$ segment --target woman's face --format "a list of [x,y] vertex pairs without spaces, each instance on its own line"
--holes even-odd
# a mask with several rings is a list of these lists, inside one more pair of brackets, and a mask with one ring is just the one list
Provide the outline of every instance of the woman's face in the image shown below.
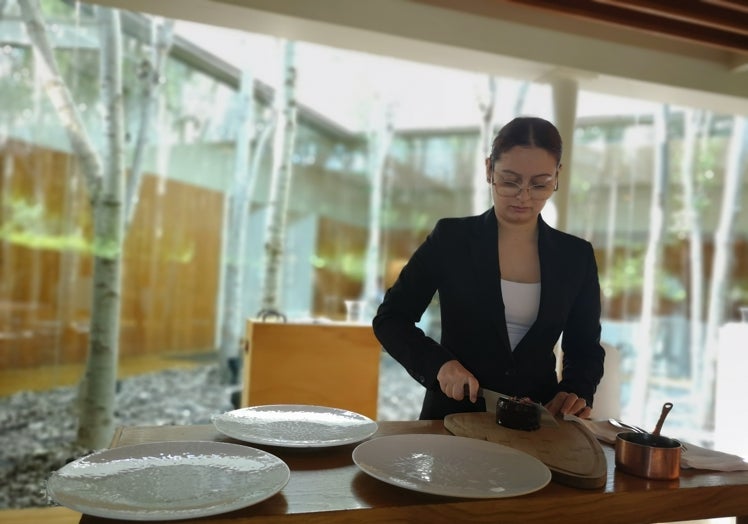
[[541,148],[516,146],[505,152],[494,163],[492,172],[490,160],[486,160],[486,172],[487,180],[492,186],[492,192],[495,213],[500,223],[520,225],[535,223],[539,214],[557,186],[558,171],[560,167],[553,155]]

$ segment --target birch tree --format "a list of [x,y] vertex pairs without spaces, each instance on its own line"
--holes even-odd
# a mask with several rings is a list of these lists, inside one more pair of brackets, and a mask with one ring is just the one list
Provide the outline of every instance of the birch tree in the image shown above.
[[748,118],[740,116],[734,117],[732,136],[729,145],[719,220],[714,239],[714,256],[709,293],[705,340],[705,351],[703,366],[704,375],[702,392],[703,398],[699,411],[702,427],[707,428],[713,427],[715,392],[716,363],[719,343],[719,330],[725,318],[725,299],[731,268],[735,223],[742,189],[741,178],[748,152]]
[[114,430],[114,401],[118,359],[121,292],[121,253],[124,237],[124,137],[121,62],[122,44],[119,11],[101,7],[97,11],[100,27],[101,90],[105,116],[105,139],[104,170],[99,190],[92,195],[93,234],[93,295],[90,328],[90,347],[82,391],[82,408],[79,419],[78,438],[80,442],[97,448],[106,447]]
[[[617,229],[617,221],[620,184],[622,167],[621,159],[615,154],[613,148],[610,146],[613,130],[606,128],[604,132],[606,146],[604,150],[603,169],[603,179],[607,180],[610,184],[610,188],[608,192],[606,231],[605,238],[605,267],[604,274],[606,279],[610,279],[614,270],[615,250],[615,236]],[[610,293],[605,293],[603,297],[603,311],[608,311],[611,297]],[[587,238],[590,238],[591,234],[589,231]]]
[[703,111],[685,110],[684,115],[684,135],[682,151],[681,178],[683,193],[684,230],[688,231],[689,247],[689,331],[691,371],[694,385],[700,383],[701,366],[699,365],[703,340],[702,331],[703,313],[704,309],[703,300],[703,236],[697,194],[696,179],[697,139],[704,121],[709,121]]
[[513,116],[516,117],[522,115],[523,110],[526,99],[530,86],[530,82],[524,82],[521,83],[518,89],[513,110]]
[[641,419],[645,411],[648,396],[649,380],[652,357],[652,349],[655,338],[655,317],[657,305],[656,279],[661,258],[662,242],[665,230],[666,202],[666,194],[669,165],[668,151],[669,145],[667,128],[669,117],[669,106],[663,105],[660,113],[656,114],[654,119],[655,133],[654,175],[651,193],[649,221],[650,226],[648,242],[645,256],[642,295],[641,318],[636,337],[636,361],[631,387],[630,414],[635,419]]
[[245,264],[244,260],[249,206],[255,178],[250,176],[251,141],[254,134],[254,79],[250,66],[246,65],[242,70],[237,101],[236,117],[238,121],[235,149],[234,173],[227,200],[227,215],[228,219],[223,296],[224,303],[219,354],[221,383],[234,383],[237,378],[232,376],[228,363],[238,355],[242,333],[241,296]]
[[494,126],[495,110],[498,93],[497,78],[493,75],[489,75],[485,98],[479,99],[478,103],[481,119],[479,130],[479,136],[475,159],[475,174],[471,179],[471,206],[472,214],[476,215],[484,212],[491,204],[491,192],[485,181],[485,160],[490,152]]
[[[97,151],[88,133],[69,89],[60,73],[40,11],[38,0],[19,0],[20,9],[39,65],[38,72],[43,82],[45,91],[65,130],[84,178],[91,205],[94,227],[92,244],[93,258],[93,285],[89,331],[89,348],[84,375],[79,387],[79,407],[78,444],[88,448],[102,448],[109,443],[114,427],[114,402],[117,370],[121,285],[121,253],[125,231],[125,206],[124,129],[122,75],[122,42],[119,11],[100,7],[96,9],[100,30],[100,64],[101,92],[104,114],[104,143],[102,155]],[[149,112],[143,111],[143,118],[149,117]]]
[[368,141],[368,171],[370,183],[368,237],[364,268],[364,284],[361,297],[367,307],[375,308],[379,301],[382,290],[382,271],[380,267],[381,235],[381,217],[383,198],[383,188],[386,160],[393,135],[393,112],[390,104],[383,103],[383,107],[377,110],[376,124],[369,134]]
[[293,152],[296,127],[296,113],[295,90],[296,85],[295,42],[283,40],[281,46],[283,57],[282,64],[283,68],[282,79],[275,95],[276,124],[273,147],[273,166],[269,199],[269,217],[265,235],[265,255],[260,317],[284,317],[280,310],[280,298],[286,226],[292,174]]
[[143,85],[140,112],[140,122],[129,176],[127,180],[125,201],[126,205],[125,216],[127,228],[131,224],[137,207],[142,177],[145,152],[147,146],[151,140],[153,128],[160,110],[159,86],[164,82],[163,72],[166,60],[173,42],[173,20],[159,20],[152,18],[150,24],[151,42],[150,59],[144,59],[140,65],[139,75]]
[[98,190],[102,175],[102,168],[99,156],[85,129],[82,118],[67,86],[59,71],[52,47],[42,18],[38,0],[17,0],[30,39],[37,57],[38,73],[42,81],[47,95],[60,119],[70,141],[72,149],[78,160],[88,188],[94,193]]
[[[473,215],[482,213],[492,205],[491,189],[484,183],[485,160],[490,154],[496,126],[496,106],[499,99],[498,79],[494,76],[489,75],[486,97],[478,102],[481,119],[479,130],[479,135],[475,159],[475,175],[472,179],[472,192],[471,207]],[[530,85],[530,82],[522,82],[518,87],[514,103],[511,109],[512,118],[521,115]]]

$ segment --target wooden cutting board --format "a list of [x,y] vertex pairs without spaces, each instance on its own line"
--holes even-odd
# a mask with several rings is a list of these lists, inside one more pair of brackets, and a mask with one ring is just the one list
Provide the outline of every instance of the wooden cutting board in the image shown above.
[[607,465],[603,450],[594,435],[579,422],[558,419],[559,427],[542,426],[534,431],[517,430],[498,425],[495,420],[495,414],[488,412],[480,413],[459,413],[447,415],[444,420],[445,428],[455,435],[485,440],[505,445],[525,452],[542,461],[551,471],[553,480],[559,483],[582,489],[595,489],[605,485],[607,476]]

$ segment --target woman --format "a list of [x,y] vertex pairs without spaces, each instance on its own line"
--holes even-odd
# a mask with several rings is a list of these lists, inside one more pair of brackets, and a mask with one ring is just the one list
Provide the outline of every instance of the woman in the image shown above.
[[[492,186],[493,208],[479,216],[441,219],[404,268],[392,288],[388,290],[373,322],[374,332],[385,349],[426,389],[420,419],[439,419],[452,412],[485,411],[485,402],[476,396],[480,387],[541,402],[554,414],[590,415],[594,393],[603,373],[604,351],[600,344],[600,295],[597,268],[591,243],[549,227],[539,215],[548,199],[558,187],[562,145],[558,130],[547,120],[523,116],[508,123],[494,139],[490,157],[486,159],[486,181]],[[429,338],[415,325],[437,291],[441,313],[441,343]],[[553,348],[562,333],[563,364],[562,381],[558,382]]]

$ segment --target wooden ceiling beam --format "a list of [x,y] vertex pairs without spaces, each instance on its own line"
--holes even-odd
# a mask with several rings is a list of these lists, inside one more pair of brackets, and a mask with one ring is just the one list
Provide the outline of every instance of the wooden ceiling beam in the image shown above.
[[732,1],[730,0],[703,0],[704,3],[715,5],[739,11],[746,13],[748,13],[748,4],[746,4],[745,0]]
[[595,0],[599,3],[613,5],[625,9],[629,9],[668,19],[672,19],[699,25],[707,26],[728,32],[734,32],[748,35],[748,12],[744,12],[719,5],[711,5],[702,1],[684,0],[677,2],[670,0]]
[[652,34],[666,35],[693,42],[698,42],[748,55],[748,34],[729,31],[711,26],[673,18],[660,16],[611,4],[588,0],[505,0],[510,3],[514,3],[543,9],[558,14],[575,16],[581,19],[593,20],[642,31]]

